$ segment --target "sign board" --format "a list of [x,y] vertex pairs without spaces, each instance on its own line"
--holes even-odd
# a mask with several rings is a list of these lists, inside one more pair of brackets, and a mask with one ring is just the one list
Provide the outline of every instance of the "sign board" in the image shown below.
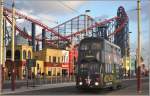
[[32,67],[36,67],[36,60],[34,59],[27,59],[27,66],[28,68]]
[[62,64],[63,69],[64,68],[68,68],[68,64],[64,64],[66,65]]

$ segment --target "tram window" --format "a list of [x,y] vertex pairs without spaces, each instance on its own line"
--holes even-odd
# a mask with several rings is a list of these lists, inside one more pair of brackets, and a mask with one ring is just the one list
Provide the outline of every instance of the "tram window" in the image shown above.
[[109,74],[111,69],[110,66],[112,64],[109,64]]
[[107,63],[107,73],[109,73],[109,68]]
[[110,73],[110,64],[108,64],[108,73]]
[[112,64],[110,64],[110,69],[111,67],[110,73],[112,73]]
[[105,64],[105,72],[108,73],[108,64]]
[[96,42],[92,43],[91,47],[92,45],[91,49],[94,50],[99,50],[100,48],[100,43],[94,43]]
[[108,64],[108,73],[110,73],[110,64]]
[[113,64],[105,64],[105,72],[108,73],[112,73],[112,68],[113,70],[112,65]]
[[111,52],[111,48],[109,44],[107,44],[106,48],[107,52]]
[[83,43],[82,45],[81,43],[80,50],[88,50],[89,48],[89,44],[87,43]]

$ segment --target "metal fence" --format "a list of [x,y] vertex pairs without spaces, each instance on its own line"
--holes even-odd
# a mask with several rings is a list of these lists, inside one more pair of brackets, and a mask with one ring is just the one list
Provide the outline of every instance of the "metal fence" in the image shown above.
[[34,86],[32,87],[39,85],[47,84],[51,84],[64,83],[71,82],[75,82],[75,76],[53,76],[49,77],[43,77],[37,78],[27,79],[26,81],[27,87],[29,87]]

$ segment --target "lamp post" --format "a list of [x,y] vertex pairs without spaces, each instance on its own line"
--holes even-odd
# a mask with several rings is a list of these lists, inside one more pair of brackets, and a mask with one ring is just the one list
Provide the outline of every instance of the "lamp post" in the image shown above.
[[140,19],[141,11],[140,13],[141,8],[140,4],[140,0],[138,0],[137,3],[137,16],[138,18],[137,19],[138,23],[137,21],[138,25],[138,35],[137,33],[138,37],[137,43],[138,41],[137,48],[137,62],[138,66],[137,73],[137,92],[140,93],[141,93],[141,63],[140,65],[141,61],[140,63],[141,51],[141,28],[140,23],[141,25]]
[[14,5],[15,7],[14,1],[15,0],[11,1],[13,2],[12,7],[12,28],[11,41],[11,46],[12,52],[11,50],[12,54],[11,52],[12,67],[12,75],[11,73],[12,77],[11,82],[12,86],[11,87],[12,91],[14,91],[16,86],[15,83],[15,78],[16,80],[15,76],[16,78],[15,69],[16,66],[15,65],[14,59],[15,53],[14,55],[15,48],[15,44],[14,46],[15,42],[15,22],[16,24],[15,19],[15,9]]
[[4,1],[2,0],[0,0],[0,92],[2,92],[2,86],[3,84],[2,80],[3,76],[2,78],[3,71],[2,73],[3,59],[3,53],[4,55],[3,48],[3,42],[4,44],[3,39],[3,34],[4,36],[3,31],[3,7]]

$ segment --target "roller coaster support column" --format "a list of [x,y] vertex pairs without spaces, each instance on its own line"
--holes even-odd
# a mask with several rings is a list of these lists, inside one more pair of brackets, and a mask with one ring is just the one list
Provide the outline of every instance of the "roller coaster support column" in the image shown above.
[[3,0],[0,0],[0,94],[2,91],[2,84],[3,86],[2,77],[2,73],[3,59],[3,42],[4,44],[3,39],[3,34],[4,36],[3,31],[3,4],[4,4]]
[[11,77],[12,75],[11,82],[12,86],[11,87],[12,91],[14,91],[16,86],[15,83],[15,78],[16,80],[15,76],[16,78],[15,69],[15,64],[14,59],[15,53],[14,55],[15,49],[15,44],[14,46],[15,42],[14,39],[15,41],[15,9],[14,5],[15,7],[14,1],[15,0],[13,0],[12,9],[12,33],[11,37],[12,35],[11,40],[11,45],[12,51],[10,52],[12,52],[11,56],[12,64],[12,72]]
[[138,21],[137,19],[138,23],[138,39],[137,43],[138,41],[137,48],[138,46],[137,50],[138,48],[137,53],[137,62],[138,66],[137,75],[137,92],[140,93],[141,93],[141,63],[140,65],[141,61],[140,63],[141,51],[141,29],[140,22],[141,24],[140,19],[140,15],[141,15],[140,11],[141,9],[140,4],[140,0],[138,0],[137,3],[137,8],[138,6],[137,11],[137,15],[138,19],[137,17]]

